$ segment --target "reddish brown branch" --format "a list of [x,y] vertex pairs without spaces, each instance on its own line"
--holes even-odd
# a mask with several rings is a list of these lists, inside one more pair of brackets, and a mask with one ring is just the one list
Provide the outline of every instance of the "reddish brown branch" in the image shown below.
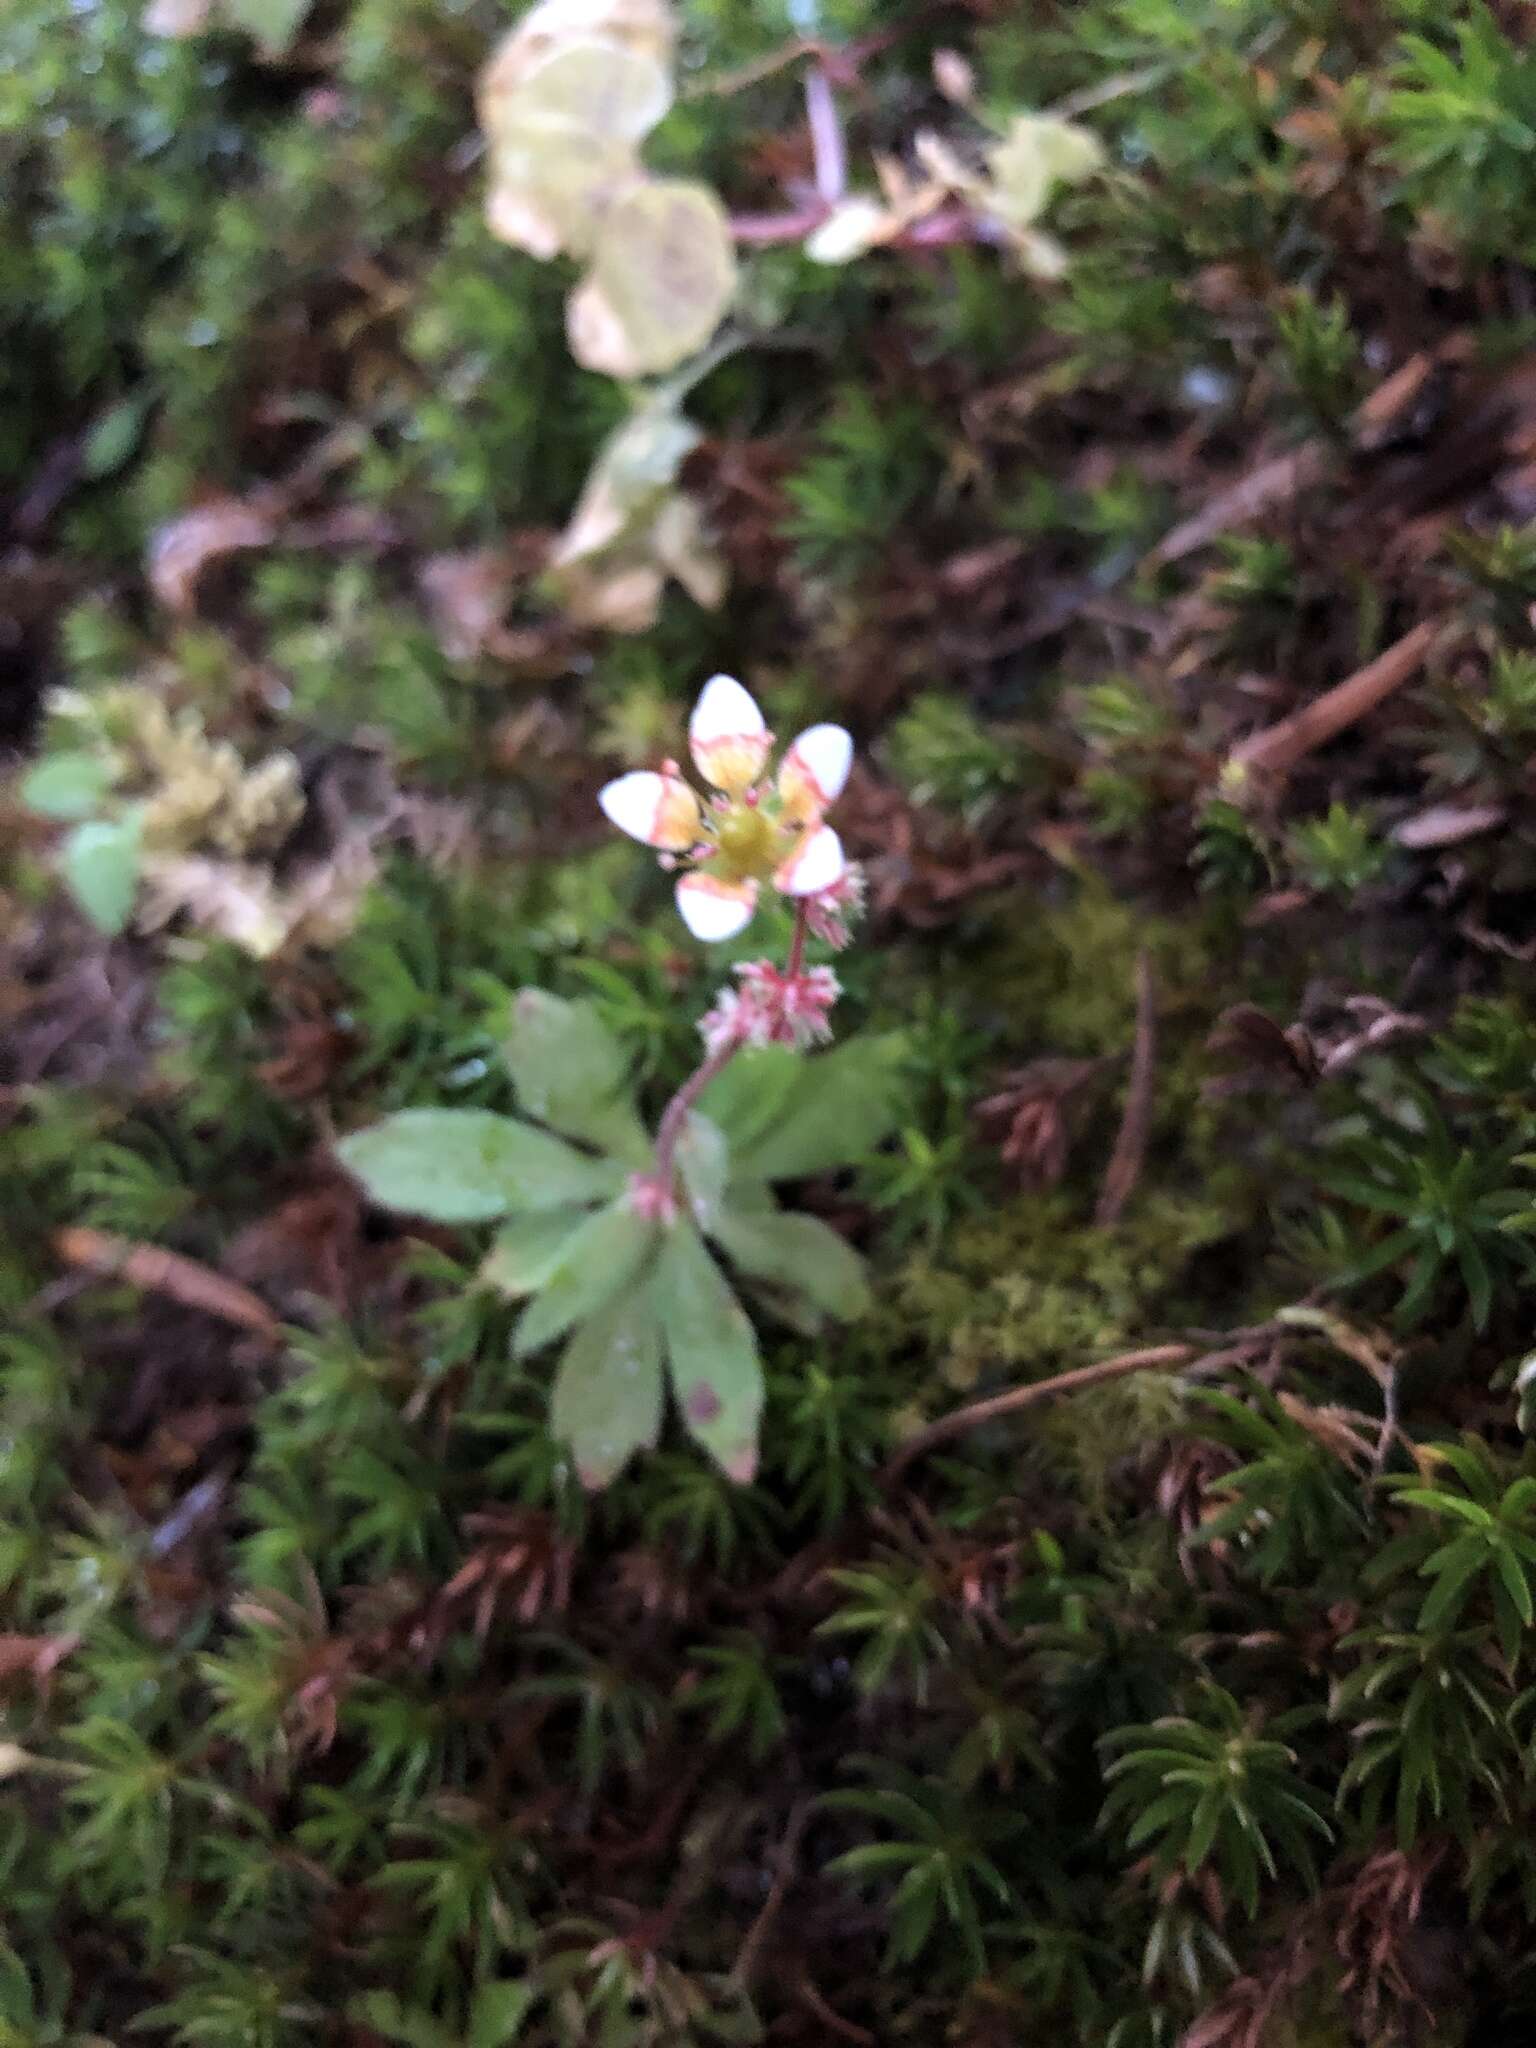
[[1138,957],[1136,972],[1137,1002],[1133,1051],[1122,1121],[1102,1185],[1094,1222],[1107,1229],[1117,1223],[1140,1177],[1151,1128],[1156,1060],[1156,995],[1150,957],[1144,950]]
[[81,1226],[70,1226],[56,1230],[52,1241],[55,1251],[66,1264],[124,1280],[146,1292],[162,1294],[199,1311],[251,1331],[276,1344],[281,1338],[281,1325],[271,1310],[251,1291],[191,1259],[156,1247]]
[[1022,1411],[1062,1394],[1079,1391],[1148,1369],[1186,1365],[1196,1357],[1194,1346],[1180,1342],[1147,1347],[988,1397],[936,1420],[902,1442],[880,1473],[880,1484],[891,1487],[912,1462],[933,1449],[984,1424]]
[[1242,743],[1231,756],[1232,764],[1256,774],[1283,776],[1301,760],[1371,711],[1417,674],[1439,629],[1439,621],[1423,621],[1371,662],[1304,707]]

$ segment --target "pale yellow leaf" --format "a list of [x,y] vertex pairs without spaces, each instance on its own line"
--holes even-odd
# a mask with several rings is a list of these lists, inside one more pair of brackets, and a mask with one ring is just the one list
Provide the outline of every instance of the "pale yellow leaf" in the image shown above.
[[568,335],[573,354],[585,366],[623,379],[658,374],[676,367],[712,337],[735,292],[738,272],[728,220],[718,200],[705,186],[679,180],[658,180],[631,189],[608,208],[599,227],[590,275],[568,302]]
[[498,103],[516,91],[534,68],[563,47],[579,39],[603,38],[670,71],[675,33],[672,10],[665,0],[543,0],[523,16],[502,40],[481,72],[477,93],[481,124],[489,131],[495,127]]
[[1050,115],[1027,114],[1014,117],[1004,138],[987,151],[987,169],[991,183],[987,209],[1006,226],[1017,231],[1034,225],[1058,184],[1080,182],[1102,162],[1102,149],[1090,131]]
[[520,128],[528,119],[566,125],[589,136],[637,143],[665,114],[673,101],[670,75],[653,58],[617,42],[592,38],[558,47],[531,67],[516,87],[498,100],[488,129],[493,138],[504,130]]
[[643,175],[631,143],[592,135],[566,125],[528,120],[519,127],[503,130],[491,147],[487,221],[496,237],[546,260],[563,249],[580,257],[589,254],[601,215],[613,198]]

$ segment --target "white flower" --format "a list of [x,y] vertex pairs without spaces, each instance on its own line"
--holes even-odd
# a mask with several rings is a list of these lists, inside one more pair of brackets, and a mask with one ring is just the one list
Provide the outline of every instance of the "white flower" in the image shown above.
[[852,760],[852,739],[841,726],[820,723],[800,733],[785,753],[772,783],[761,780],[774,742],[757,703],[736,679],[718,674],[704,686],[689,723],[690,752],[698,774],[716,793],[703,803],[671,761],[659,771],[633,771],[605,785],[598,802],[611,823],[638,840],[691,863],[676,885],[677,908],[694,936],[708,943],[733,938],[747,926],[764,882],[793,898],[813,897],[839,884],[848,869],[840,839],[822,819],[846,783]]

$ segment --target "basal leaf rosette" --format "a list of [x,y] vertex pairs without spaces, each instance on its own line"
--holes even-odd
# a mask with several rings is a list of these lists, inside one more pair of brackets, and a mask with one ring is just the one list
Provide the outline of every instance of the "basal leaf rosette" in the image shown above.
[[861,1161],[890,1131],[898,1104],[899,1047],[889,1040],[853,1041],[810,1061],[783,1047],[744,1051],[698,1098],[676,1151],[682,1202],[658,1205],[652,1197],[651,1147],[630,1093],[627,1058],[592,1006],[528,988],[515,996],[505,1053],[521,1114],[513,1117],[473,1108],[403,1109],[340,1141],[339,1159],[380,1205],[447,1224],[497,1224],[480,1278],[523,1307],[513,1338],[514,1356],[527,1360],[559,1345],[549,1418],[587,1488],[606,1486],[636,1451],[656,1443],[668,1388],[688,1433],[737,1481],[754,1475],[764,1382],[757,1334],[741,1295],[803,1332],[861,1312],[869,1297],[861,1258],[829,1225],[783,1208],[772,1186]]

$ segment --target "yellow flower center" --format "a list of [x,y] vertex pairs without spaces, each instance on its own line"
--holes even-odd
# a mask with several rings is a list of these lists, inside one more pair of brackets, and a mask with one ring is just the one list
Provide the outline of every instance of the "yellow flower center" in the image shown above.
[[763,805],[734,804],[711,820],[716,854],[708,867],[724,881],[768,881],[793,846],[793,835]]

